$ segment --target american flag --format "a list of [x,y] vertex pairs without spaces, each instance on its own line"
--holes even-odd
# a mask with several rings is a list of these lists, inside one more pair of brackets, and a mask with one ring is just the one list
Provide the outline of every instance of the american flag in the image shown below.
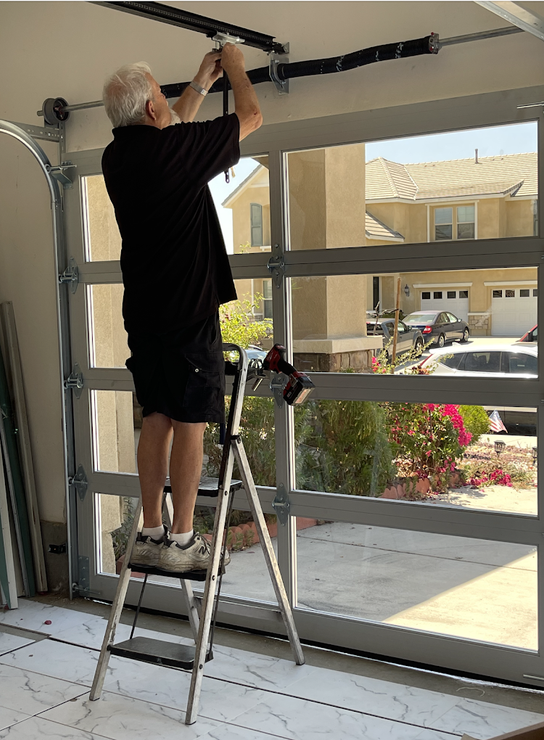
[[499,432],[503,431],[508,432],[500,416],[499,412],[495,410],[490,414],[489,419],[490,431],[495,432]]

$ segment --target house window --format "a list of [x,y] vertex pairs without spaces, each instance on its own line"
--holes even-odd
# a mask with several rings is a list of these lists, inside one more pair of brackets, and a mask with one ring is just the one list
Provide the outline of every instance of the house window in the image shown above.
[[433,293],[433,298],[436,299],[442,299],[443,296],[442,291],[436,291],[434,292]]
[[250,206],[251,230],[251,246],[263,246],[263,225],[262,206],[259,204],[251,203]]
[[538,295],[538,289],[533,289],[533,297],[537,297]]
[[505,297],[508,298],[514,298],[515,296],[515,290],[508,289],[506,290],[505,291]]
[[422,294],[422,300],[430,300],[431,297],[430,292],[431,291],[423,291]]
[[449,208],[436,208],[434,212],[435,228],[435,240],[452,240],[453,216],[453,210],[450,206]]
[[272,293],[272,279],[263,280],[263,319],[272,319],[273,316],[272,311],[272,302],[273,298]]
[[474,205],[459,206],[455,208],[451,207],[439,207],[434,210],[434,240],[471,239],[475,239],[475,205]]
[[520,289],[520,297],[530,297],[530,290],[528,289]]
[[502,298],[503,296],[503,291],[501,290],[493,290],[492,293],[492,297],[495,298]]
[[447,298],[450,299],[455,299],[456,297],[456,291],[447,291]]
[[468,298],[468,290],[460,290],[459,293],[459,298],[469,299]]

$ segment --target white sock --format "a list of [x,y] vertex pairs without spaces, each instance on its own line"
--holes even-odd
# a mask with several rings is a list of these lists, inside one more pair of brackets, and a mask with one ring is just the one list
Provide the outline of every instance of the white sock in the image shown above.
[[169,538],[177,543],[182,547],[187,545],[192,539],[194,530],[189,531],[191,532],[174,534],[172,533],[169,534]]
[[148,536],[156,540],[161,539],[164,533],[164,528],[162,525],[158,527],[148,528],[142,528],[142,536]]

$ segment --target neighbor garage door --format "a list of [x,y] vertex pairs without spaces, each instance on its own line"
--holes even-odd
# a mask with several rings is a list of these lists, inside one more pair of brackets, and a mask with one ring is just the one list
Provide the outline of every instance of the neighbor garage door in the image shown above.
[[422,291],[421,296],[421,310],[439,310],[448,311],[467,322],[469,305],[468,290],[464,289],[452,289],[445,289]]
[[498,287],[492,289],[492,323],[491,332],[493,336],[506,336],[519,337],[534,326],[537,322],[537,288],[502,288]]

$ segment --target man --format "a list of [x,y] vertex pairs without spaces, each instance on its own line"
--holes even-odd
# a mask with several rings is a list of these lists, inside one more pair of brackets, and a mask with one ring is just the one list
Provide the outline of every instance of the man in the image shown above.
[[[221,50],[206,54],[195,77],[171,109],[146,63],[131,64],[118,70],[104,85],[104,106],[112,123],[114,139],[104,152],[102,163],[106,186],[113,204],[122,240],[121,264],[124,287],[123,314],[131,355],[126,364],[133,374],[137,398],[143,409],[143,421],[137,455],[144,519],[131,558],[132,565],[154,567],[171,575],[208,568],[210,560],[210,544],[193,530],[193,514],[202,468],[204,431],[207,422],[224,422],[224,362],[217,307],[237,297],[217,216],[207,182],[239,161],[239,142],[262,124],[257,97],[245,72],[243,53],[234,45],[228,44]],[[233,114],[202,123],[192,122],[209,88],[224,71],[229,75],[236,109]],[[168,471],[171,480],[174,515],[170,533],[162,524],[162,495]]]

